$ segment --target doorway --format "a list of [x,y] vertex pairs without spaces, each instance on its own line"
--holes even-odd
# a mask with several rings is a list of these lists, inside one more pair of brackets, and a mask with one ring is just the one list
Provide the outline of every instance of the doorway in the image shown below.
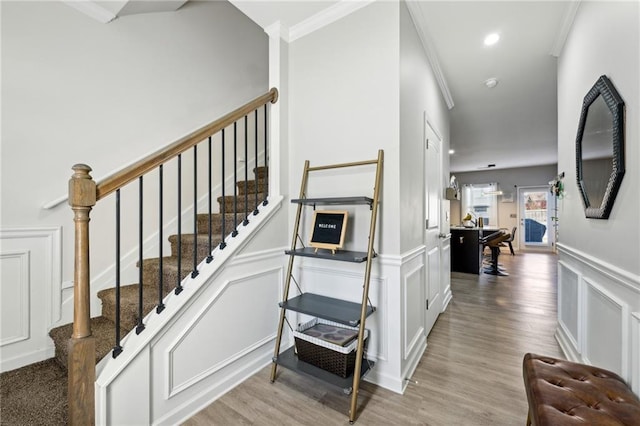
[[546,250],[552,250],[555,243],[552,222],[553,205],[555,201],[547,186],[534,186],[530,187],[518,187],[518,201],[519,205],[518,212],[520,228],[519,233],[519,245],[520,249]]

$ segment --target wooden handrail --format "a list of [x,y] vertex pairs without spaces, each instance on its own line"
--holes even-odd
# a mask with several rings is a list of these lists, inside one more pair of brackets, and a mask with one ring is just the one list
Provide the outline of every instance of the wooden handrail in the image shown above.
[[144,158],[128,167],[101,181],[97,186],[97,201],[101,199],[130,182],[145,174],[178,155],[201,142],[206,138],[212,135],[253,111],[269,102],[273,103],[277,102],[278,96],[278,90],[273,87],[270,91],[258,97],[253,100],[220,118],[206,125],[160,150]]

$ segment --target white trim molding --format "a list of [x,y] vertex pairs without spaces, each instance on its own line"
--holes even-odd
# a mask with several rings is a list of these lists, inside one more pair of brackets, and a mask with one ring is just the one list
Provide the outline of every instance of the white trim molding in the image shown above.
[[9,336],[2,336],[2,356],[0,360],[0,371],[7,371],[49,358],[54,355],[53,343],[47,333],[60,319],[61,313],[62,281],[61,227],[34,227],[24,228],[0,229],[0,257],[3,273],[2,288],[2,305],[0,321],[13,324],[13,328],[8,328]]
[[638,395],[640,395],[640,362],[633,362],[633,360],[640,360],[640,311],[631,313],[631,328],[632,336],[631,343],[632,347],[631,358],[632,359],[631,366],[631,383],[633,391]]
[[232,280],[226,280],[219,290],[213,294],[198,312],[194,314],[186,326],[175,340],[167,346],[164,356],[167,367],[165,388],[166,392],[166,399],[172,398],[179,393],[192,387],[197,383],[209,377],[268,343],[272,342],[276,338],[275,329],[271,330],[269,334],[241,349],[225,359],[209,367],[205,370],[181,383],[175,383],[173,373],[177,370],[174,361],[176,352],[187,339],[192,331],[196,330],[204,320],[206,316],[223,297],[227,291],[233,286],[274,273],[277,275],[276,283],[281,283],[283,279],[283,266],[255,271],[251,270],[251,274],[243,275]]
[[[3,277],[7,278],[7,274],[11,274],[12,278],[8,286],[15,290],[13,293],[14,297],[7,298],[7,294],[3,289],[2,294],[2,313],[11,312],[11,319],[9,322],[6,317],[2,320],[12,324],[10,327],[3,327],[4,334],[0,337],[0,347],[20,342],[30,338],[30,255],[30,250],[18,250],[16,251],[2,251],[0,254],[0,266],[3,270]],[[6,263],[17,263],[13,269]],[[4,305],[9,302],[11,306]]]
[[62,227],[32,227],[30,228],[20,228],[0,229],[0,241],[4,247],[4,240],[22,240],[43,239],[46,248],[44,264],[37,266],[44,268],[45,273],[44,277],[45,281],[44,284],[45,294],[43,295],[49,303],[46,304],[47,317],[47,329],[49,330],[60,320],[61,314],[62,272]]
[[550,55],[556,57],[560,56],[566,42],[566,40],[571,29],[577,12],[580,5],[581,0],[575,0],[566,3],[564,12],[562,22],[550,51]]
[[288,41],[292,42],[300,38],[305,36],[341,19],[374,2],[373,0],[341,0],[341,1],[292,26],[289,30]]
[[640,276],[604,261],[584,252],[561,243],[557,243],[556,247],[560,253],[565,254],[578,261],[587,265],[614,280],[617,281],[626,286],[637,291],[640,291]]
[[67,5],[75,9],[96,20],[101,23],[105,24],[110,22],[117,18],[117,15],[111,12],[96,2],[87,0],[63,0],[62,2]]
[[426,26],[426,21],[422,12],[419,2],[411,1],[407,1],[406,4],[415,27],[421,41],[428,60],[431,65],[433,72],[444,99],[449,109],[454,108],[454,102],[450,91],[443,71],[442,70],[433,42],[424,27]]

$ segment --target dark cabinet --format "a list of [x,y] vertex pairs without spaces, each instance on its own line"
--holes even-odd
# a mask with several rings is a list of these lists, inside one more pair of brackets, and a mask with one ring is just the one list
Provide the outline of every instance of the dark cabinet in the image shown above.
[[481,230],[478,228],[451,228],[451,271],[456,272],[479,274],[482,263],[482,247],[480,241]]

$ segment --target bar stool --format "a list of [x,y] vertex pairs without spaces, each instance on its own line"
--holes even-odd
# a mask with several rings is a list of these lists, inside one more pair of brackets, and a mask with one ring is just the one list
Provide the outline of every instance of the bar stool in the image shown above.
[[508,276],[509,274],[499,268],[498,263],[498,259],[500,252],[500,247],[502,243],[510,238],[511,234],[502,232],[500,234],[494,237],[487,241],[487,245],[490,249],[491,253],[491,258],[490,265],[483,269],[485,273],[498,276]]

